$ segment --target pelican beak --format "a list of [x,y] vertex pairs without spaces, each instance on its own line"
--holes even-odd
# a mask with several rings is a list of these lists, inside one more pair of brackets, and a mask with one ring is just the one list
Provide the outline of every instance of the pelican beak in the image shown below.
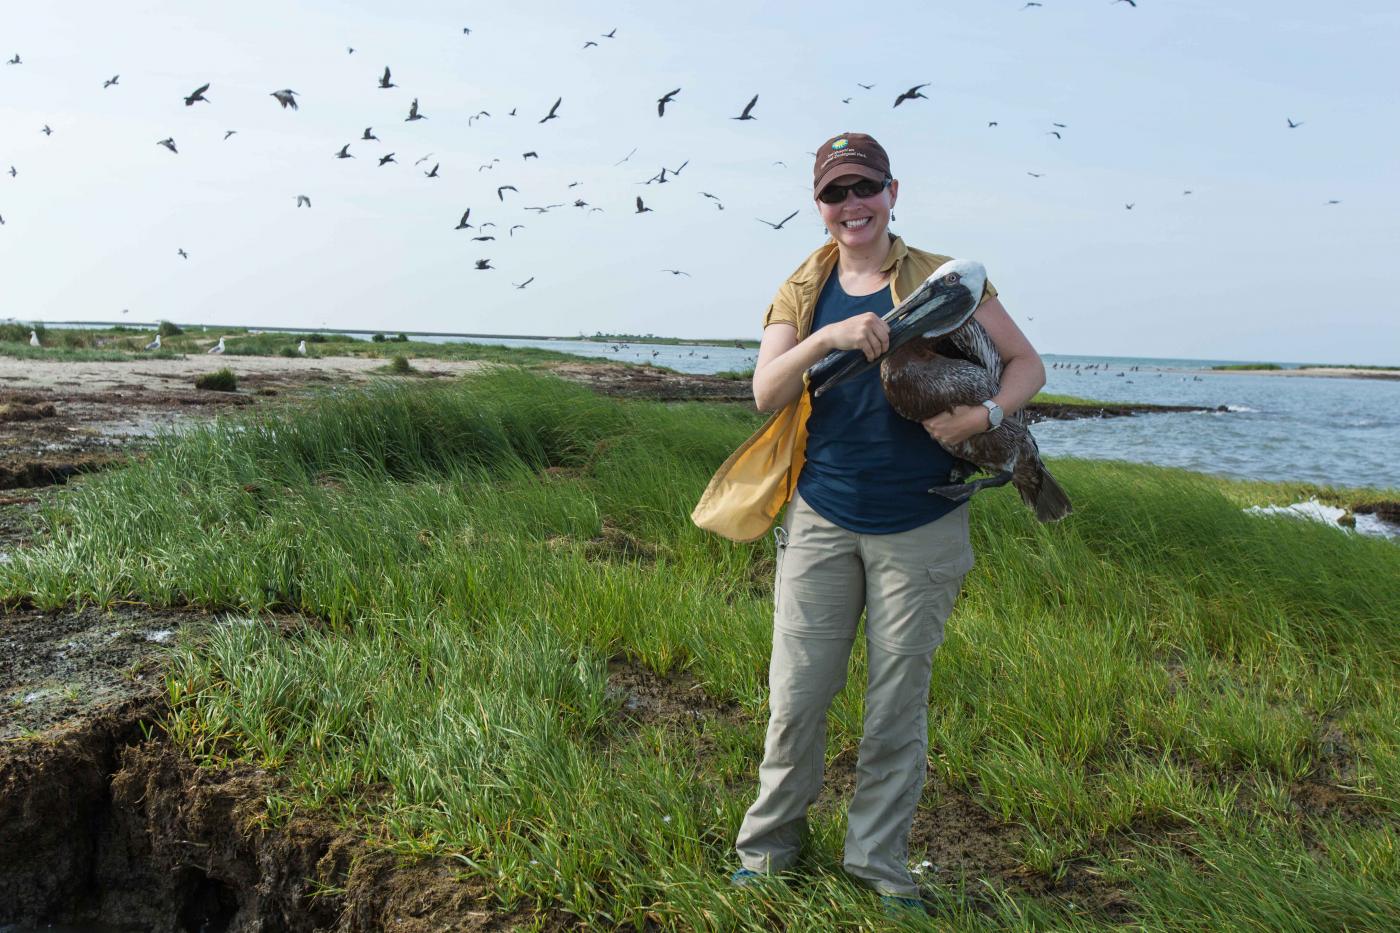
[[814,399],[839,384],[880,364],[889,354],[916,337],[934,338],[950,333],[963,325],[972,316],[981,300],[986,278],[983,266],[972,260],[951,260],[942,265],[899,305],[882,317],[889,327],[889,347],[885,353],[873,360],[867,360],[861,350],[839,350],[831,352],[808,370],[808,385]]

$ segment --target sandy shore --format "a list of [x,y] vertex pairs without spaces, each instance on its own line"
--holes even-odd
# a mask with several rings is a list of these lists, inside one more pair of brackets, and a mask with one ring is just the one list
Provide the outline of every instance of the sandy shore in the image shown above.
[[[87,392],[142,388],[149,389],[193,388],[193,379],[198,375],[227,367],[240,377],[251,376],[262,382],[284,379],[292,383],[303,383],[311,379],[368,379],[376,375],[373,370],[386,366],[386,360],[361,357],[290,358],[286,357],[190,355],[183,358],[98,362],[47,361],[0,357],[0,387],[14,390],[71,387]],[[483,364],[477,361],[451,361],[414,358],[412,364],[416,370],[435,376],[454,376],[480,369]]]
[[1201,372],[1221,374],[1241,374],[1275,376],[1310,376],[1330,378],[1352,378],[1394,380],[1400,380],[1400,370],[1370,369],[1358,369],[1338,367],[1303,367],[1295,369],[1259,370],[1205,370]]

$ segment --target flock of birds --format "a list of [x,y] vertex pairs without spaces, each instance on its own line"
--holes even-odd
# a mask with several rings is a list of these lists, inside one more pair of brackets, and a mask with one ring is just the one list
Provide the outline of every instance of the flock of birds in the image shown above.
[[[471,221],[473,207],[467,206],[451,231],[474,231],[469,239],[476,243],[500,243],[498,223],[487,220]],[[542,216],[553,210],[571,207],[589,214],[606,210],[570,192],[566,200],[521,206],[522,210]],[[341,161],[358,157],[350,148],[357,143],[381,141],[370,124],[352,142],[343,142],[337,150],[328,146],[327,156]],[[678,178],[689,163],[688,159],[675,169],[664,166],[637,184],[662,185]],[[203,82],[181,98],[186,109],[199,104],[213,107],[213,99],[208,95],[212,82]],[[893,98],[892,108],[928,98],[923,90],[931,86],[930,81],[911,86]],[[268,92],[282,110],[298,111],[299,92],[289,87]],[[665,118],[668,106],[679,106],[683,88],[677,86],[655,98],[657,118]],[[418,97],[411,98],[403,123],[416,123],[430,118]],[[390,66],[385,65],[372,86],[383,92],[400,87]],[[731,120],[743,122],[754,121],[760,95],[755,92]],[[566,117],[561,94],[536,121],[540,125]],[[601,47],[599,40],[617,41],[617,27],[584,41],[581,50]],[[777,222],[759,217],[753,218],[775,231],[781,231],[801,210],[795,210]],[[516,197],[521,193],[514,183],[496,186],[497,206],[505,205],[507,191]],[[1069,128],[1065,122],[1052,122],[1043,134],[1062,140]],[[379,168],[398,163],[396,149],[374,155]],[[638,215],[654,212],[641,195],[636,195],[630,212]],[[181,154],[174,136],[169,135],[155,142],[173,155]],[[426,179],[441,178],[442,161],[435,161],[421,172]],[[698,190],[698,195],[713,202],[717,210],[726,210],[722,198],[708,191]],[[490,256],[473,261],[477,271],[497,270]],[[295,195],[295,208],[312,208],[312,198],[304,192]],[[477,173],[494,170],[502,160],[498,156],[476,167]],[[508,239],[514,239],[517,231],[528,229],[525,223],[511,223],[506,231]],[[101,82],[102,89],[121,87],[119,73]],[[526,289],[536,278],[531,275],[511,284],[517,289]],[[493,115],[482,109],[468,118],[468,125]],[[615,168],[627,163],[637,151],[636,147],[613,164]],[[521,162],[541,158],[536,150],[522,152]],[[676,276],[691,276],[686,270],[670,268],[658,270]],[[184,261],[191,257],[183,244],[174,251]],[[1288,116],[1285,124],[1291,131],[1304,125]],[[876,84],[856,82],[863,93],[875,90]],[[6,63],[14,67],[24,63],[18,52]],[[222,136],[225,143],[239,131],[227,128]],[[416,167],[432,158],[431,152],[412,163]],[[12,178],[19,176],[18,168],[12,164],[7,171]],[[1026,174],[1039,180],[1046,173],[1028,170]],[[1136,8],[1136,0],[1112,0],[1112,5],[1125,2]],[[52,137],[53,129],[46,123],[40,132]],[[1026,2],[1021,11],[1043,5],[1036,2]],[[518,108],[513,106],[505,116],[517,118]],[[998,127],[998,120],[988,120],[987,129]],[[1137,202],[1125,202],[1124,209],[1133,210]],[[354,46],[346,46],[347,56],[356,53]],[[471,35],[471,27],[462,27],[462,35]],[[567,186],[571,190],[580,185],[576,180]],[[1330,199],[1328,205],[1340,204],[1340,199]],[[847,105],[855,96],[840,99]],[[1184,189],[1183,195],[1192,195],[1192,189]],[[6,222],[0,212],[0,226]],[[773,164],[786,167],[780,160]]]

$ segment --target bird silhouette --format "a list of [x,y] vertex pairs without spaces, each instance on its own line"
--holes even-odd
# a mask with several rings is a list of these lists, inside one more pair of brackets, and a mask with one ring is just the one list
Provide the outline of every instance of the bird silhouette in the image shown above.
[[864,89],[869,90],[876,86],[875,84],[865,84],[857,82],[858,86]]
[[36,348],[43,346],[39,338],[38,338],[36,330],[32,329],[29,339],[29,345]]
[[119,73],[118,75],[114,75],[111,79],[104,81],[103,86],[104,89],[117,84],[119,77]]
[[[9,174],[13,177],[17,177],[17,172],[16,168],[12,165],[9,170]],[[173,140],[171,143],[173,151]]]
[[390,67],[386,66],[384,70],[383,75],[379,78],[378,87],[382,89],[387,89],[397,87],[397,85],[391,82],[391,74]]
[[1046,135],[1055,135],[1058,139],[1062,139],[1061,134],[1057,131],[1053,130],[1051,131],[1047,131]]
[[777,224],[758,218],[755,219],[768,225],[776,230],[780,229],[800,211],[794,211]]
[[510,227],[507,234],[513,237],[513,231],[516,229],[524,229],[525,225],[516,224]]
[[[166,147],[173,153],[178,153],[173,137],[169,137],[160,141],[156,144]],[[12,167],[12,176],[14,173]]]
[[594,41],[589,40],[584,43],[582,48],[586,49],[590,47],[595,47],[599,44]]
[[185,259],[188,259],[188,255],[186,251],[182,248],[178,248],[177,251],[178,255]]
[[999,125],[997,121],[990,121],[987,123],[987,127],[995,127]]
[[22,64],[22,62],[19,54],[17,52],[13,58],[7,61],[7,64],[11,65],[15,65]]
[[1327,205],[1335,205],[1341,203],[1341,199],[1331,199],[1326,202]]
[[502,185],[497,188],[498,199],[503,202],[503,190],[510,190],[518,193],[518,189],[512,185]]
[[745,107],[738,117],[731,117],[731,119],[744,120],[752,120],[756,118],[751,115],[751,111],[757,102],[759,94],[755,94]]
[[479,259],[475,261],[475,269],[480,270],[492,269],[496,267],[490,265],[491,260],[489,259]]
[[440,163],[435,163],[433,167],[430,171],[424,173],[427,178],[439,178],[438,171]]
[[1286,118],[1287,122],[1289,128],[1295,128],[1299,127],[1303,125],[1303,121],[1294,122],[1291,118]]
[[635,213],[651,212],[653,209],[644,206],[642,198],[638,195],[636,198],[636,208]]
[[393,152],[381,157],[378,163],[380,167],[390,162],[397,162],[394,158],[395,153]]
[[227,130],[224,135],[223,139],[225,141],[237,132],[236,130]]
[[1041,7],[1043,4],[1034,0],[1028,0],[1022,8],[1022,12],[1023,11],[1028,8],[1033,7]]
[[53,131],[49,125],[45,124],[41,130],[46,136],[51,136]]
[[466,229],[474,226],[467,222],[471,211],[469,207],[463,214],[457,225],[454,229]]
[[296,195],[296,205],[298,208],[305,206],[309,208],[312,206],[310,198],[305,195]]
[[1135,204],[1135,202],[1131,203],[1125,203],[1125,209],[1132,210]]
[[684,275],[691,278],[691,274],[682,270],[674,269],[663,269],[659,271],[661,271],[670,273],[674,275]]
[[511,283],[518,289],[523,289],[534,280],[533,276],[521,283]]
[[405,119],[405,121],[413,121],[423,119],[427,118],[418,112],[418,99],[414,98],[410,107],[409,114]]
[[611,38],[615,38],[616,28],[615,26],[611,31],[602,35],[602,37]]
[[470,238],[474,241],[494,241],[496,238],[492,235],[480,235]]
[[1043,177],[1043,173],[1038,173],[1027,171],[1027,174],[1034,178],[1038,178]]
[[1113,0],[1114,5],[1118,2],[1127,2],[1131,7],[1136,8],[1136,0]]
[[217,344],[209,348],[206,352],[207,354],[220,355],[225,354],[225,339],[222,335],[219,339]]
[[912,87],[908,90],[900,94],[896,99],[893,106],[898,107],[903,101],[917,98],[922,99],[927,99],[926,95],[921,93],[921,88],[929,86],[927,82]]
[[658,106],[658,117],[664,117],[664,111],[665,105],[669,102],[673,102],[674,96],[680,92],[681,87],[671,91],[659,98],[657,102]]
[[203,96],[205,91],[210,87],[210,83],[205,83],[183,99],[186,106],[190,106],[199,101],[210,102]]
[[538,154],[534,151],[530,151],[523,153],[522,160],[526,160],[532,157],[538,159]]
[[373,134],[371,126],[367,126],[364,130],[361,140],[371,140],[378,141],[378,137]]
[[348,143],[343,145],[339,151],[335,153],[335,157],[340,159],[355,158],[354,156],[348,153]]
[[708,192],[701,191],[700,194],[704,197],[714,200],[718,209],[723,211],[724,207],[718,196],[712,194]]
[[845,97],[847,98],[842,98],[841,101],[844,104],[849,104],[850,102],[853,98],[849,97]]
[[294,110],[299,109],[295,98],[298,94],[294,90],[288,89],[277,90],[269,94],[275,97],[284,109],[290,106]]
[[538,121],[541,124],[549,120],[557,117],[556,112],[562,101],[562,97],[559,97],[554,103],[545,117]]
[[144,346],[144,350],[157,350],[161,349],[161,337],[158,332],[153,340]]
[[630,159],[631,156],[637,151],[635,147],[627,155],[614,164],[614,166],[622,164]]

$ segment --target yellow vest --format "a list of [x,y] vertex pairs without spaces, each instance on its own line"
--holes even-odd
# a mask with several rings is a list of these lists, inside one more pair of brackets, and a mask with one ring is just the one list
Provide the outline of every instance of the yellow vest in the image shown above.
[[[806,377],[804,373],[804,390],[796,400],[774,413],[763,426],[728,457],[710,481],[690,516],[697,526],[736,541],[753,541],[765,534],[795,490],[805,460],[806,424],[811,412],[810,394],[805,390]],[[799,342],[810,335],[817,299],[840,254],[834,241],[829,240],[807,258],[780,287],[765,316],[764,324],[787,323],[795,325]],[[895,271],[890,283],[895,306],[951,257],[909,248],[896,235],[882,272]],[[982,301],[996,294],[995,288],[988,281]]]

